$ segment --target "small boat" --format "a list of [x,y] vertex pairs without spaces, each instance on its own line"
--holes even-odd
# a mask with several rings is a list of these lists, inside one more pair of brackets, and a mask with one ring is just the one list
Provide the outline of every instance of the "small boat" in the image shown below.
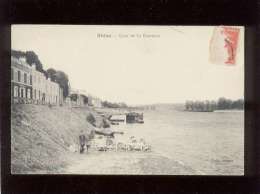
[[95,134],[100,135],[111,137],[114,137],[116,135],[114,134],[119,134],[123,135],[125,133],[121,131],[116,131],[106,130],[102,129],[104,130],[95,130]]
[[112,121],[111,124],[112,125],[119,125],[119,123],[117,122]]
[[108,119],[110,120],[108,121],[115,122],[125,122],[126,118],[127,117],[123,114],[120,114],[116,115],[110,115]]

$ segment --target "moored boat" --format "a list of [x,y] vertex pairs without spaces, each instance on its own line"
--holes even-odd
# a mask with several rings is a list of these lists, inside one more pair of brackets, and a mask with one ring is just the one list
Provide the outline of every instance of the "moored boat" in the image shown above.
[[126,123],[144,123],[143,118],[143,113],[129,112],[131,113],[127,113],[126,116]]

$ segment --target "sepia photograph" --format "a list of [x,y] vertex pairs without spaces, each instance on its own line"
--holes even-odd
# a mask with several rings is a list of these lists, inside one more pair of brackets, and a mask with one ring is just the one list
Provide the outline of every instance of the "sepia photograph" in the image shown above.
[[125,175],[244,175],[244,26],[166,26],[132,25],[12,25],[11,30],[11,174]]

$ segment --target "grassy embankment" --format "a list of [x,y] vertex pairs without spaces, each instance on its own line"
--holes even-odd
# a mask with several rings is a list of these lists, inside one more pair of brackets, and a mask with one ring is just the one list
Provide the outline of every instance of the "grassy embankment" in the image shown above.
[[71,157],[74,153],[70,152],[70,147],[78,145],[78,137],[81,130],[84,130],[84,133],[89,134],[94,128],[91,124],[87,122],[86,118],[90,113],[94,116],[96,121],[95,123],[97,127],[101,127],[103,125],[103,121],[102,117],[92,110],[87,108],[52,107],[40,105],[17,104],[12,106],[11,111],[11,169],[12,173],[20,173],[24,174],[29,173],[58,173],[63,168],[70,163]]

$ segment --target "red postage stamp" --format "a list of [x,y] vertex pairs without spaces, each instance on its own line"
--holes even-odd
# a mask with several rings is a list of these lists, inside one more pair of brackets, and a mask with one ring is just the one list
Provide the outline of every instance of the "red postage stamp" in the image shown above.
[[212,38],[211,37],[209,52],[210,50],[209,56],[210,54],[210,62],[216,64],[236,65],[236,59],[238,44],[240,30],[241,29],[237,27],[225,26],[218,26],[220,27],[215,27]]

